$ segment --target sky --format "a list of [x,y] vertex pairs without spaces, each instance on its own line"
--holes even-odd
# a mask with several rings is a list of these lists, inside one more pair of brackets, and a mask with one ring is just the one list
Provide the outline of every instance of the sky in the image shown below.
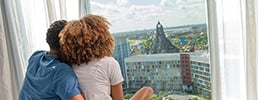
[[92,0],[90,1],[91,5],[91,12],[94,14],[100,15],[105,17],[111,23],[110,32],[112,33],[138,30],[149,29],[155,28],[158,21],[160,21],[163,26],[164,27],[168,27],[184,25],[195,24],[206,23],[207,19],[206,14],[206,9],[205,0]]

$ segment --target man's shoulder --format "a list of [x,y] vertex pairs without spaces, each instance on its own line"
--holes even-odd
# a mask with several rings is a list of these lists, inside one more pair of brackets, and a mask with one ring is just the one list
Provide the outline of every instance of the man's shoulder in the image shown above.
[[33,52],[31,56],[30,56],[28,60],[31,61],[31,60],[36,58],[36,59],[41,57],[42,56],[46,55],[47,53],[47,51],[39,50],[34,52]]
[[52,68],[55,69],[55,73],[53,78],[54,80],[58,79],[64,81],[68,79],[73,80],[71,79],[76,79],[77,77],[75,73],[72,68],[68,65],[64,63],[58,62],[60,63],[53,64]]
[[65,63],[58,61],[56,61],[54,65],[56,68],[56,70],[60,71],[69,72],[73,72],[71,66]]
[[31,56],[32,57],[41,56],[47,54],[47,51],[42,50],[38,50],[34,52],[33,52]]
[[36,51],[31,55],[33,56],[38,55],[47,54],[47,51],[42,50],[38,50]]
[[55,63],[55,67],[56,66],[61,69],[68,69],[66,68],[71,69],[70,65],[67,64],[63,62],[60,62],[58,59]]

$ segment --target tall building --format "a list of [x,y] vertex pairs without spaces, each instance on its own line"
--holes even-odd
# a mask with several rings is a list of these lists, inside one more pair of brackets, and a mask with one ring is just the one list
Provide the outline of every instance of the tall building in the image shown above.
[[[126,77],[125,62],[124,60],[125,58],[130,56],[130,46],[128,41],[125,36],[121,36],[123,37],[115,38],[115,49],[113,55],[115,59],[119,62],[121,68],[122,74],[125,80],[124,82],[126,83],[127,82]],[[123,87],[127,87],[126,84],[122,84],[125,86]]]
[[182,80],[183,90],[186,91],[192,91],[192,81],[191,74],[190,55],[188,54],[180,54],[180,64],[181,68],[182,72],[181,70]]

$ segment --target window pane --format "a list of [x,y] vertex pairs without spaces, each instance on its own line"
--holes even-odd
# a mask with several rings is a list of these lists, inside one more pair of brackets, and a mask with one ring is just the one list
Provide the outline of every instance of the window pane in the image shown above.
[[111,24],[110,31],[115,38],[116,43],[115,47],[114,56],[119,63],[120,64],[122,73],[125,80],[123,85],[125,94],[131,94],[143,86],[149,86],[153,88],[155,92],[155,96],[152,98],[168,98],[184,100],[199,98],[211,99],[211,67],[209,62],[208,39],[206,11],[206,0],[104,0],[91,0],[91,9],[93,14],[97,14],[106,17]]

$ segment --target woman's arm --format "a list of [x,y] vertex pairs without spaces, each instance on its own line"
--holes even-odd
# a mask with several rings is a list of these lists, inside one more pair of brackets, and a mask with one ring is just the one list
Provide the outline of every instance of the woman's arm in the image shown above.
[[130,98],[130,100],[150,100],[153,93],[154,92],[152,88],[150,87],[144,87],[142,88],[136,92],[133,96],[133,97]]
[[122,83],[121,81],[121,83],[111,86],[111,94],[112,100],[124,100],[123,90]]

